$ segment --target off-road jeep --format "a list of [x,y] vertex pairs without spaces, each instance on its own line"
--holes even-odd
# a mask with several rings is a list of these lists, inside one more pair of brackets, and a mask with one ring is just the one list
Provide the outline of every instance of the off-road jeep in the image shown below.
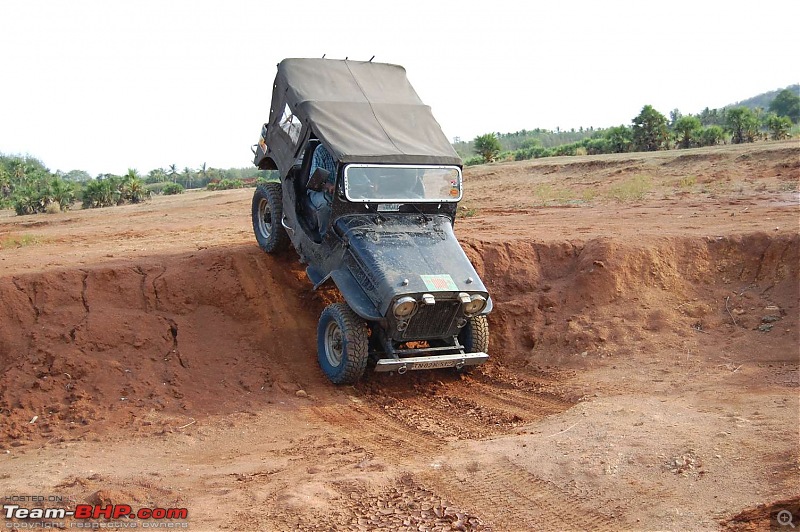
[[[346,302],[331,304],[322,312],[317,329],[318,362],[333,383],[352,383],[361,378],[371,359],[376,371],[398,371],[451,367],[461,370],[487,361],[489,334],[486,316],[493,307],[488,292],[453,234],[453,226],[462,192],[462,162],[431,113],[410,84],[402,67],[390,64],[324,59],[287,59],[278,64],[269,117],[253,150],[257,168],[277,170],[281,181],[258,186],[252,201],[252,223],[259,246],[267,253],[278,253],[291,243],[307,267],[306,272],[315,289],[332,280]],[[328,226],[319,228],[307,188],[327,178],[334,183]],[[333,177],[320,167],[311,175],[313,153],[321,143],[336,162]]]

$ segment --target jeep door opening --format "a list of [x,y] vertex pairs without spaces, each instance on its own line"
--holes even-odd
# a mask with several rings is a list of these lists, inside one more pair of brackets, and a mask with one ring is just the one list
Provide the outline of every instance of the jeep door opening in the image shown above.
[[[332,280],[346,301],[329,305],[322,313],[317,328],[318,361],[326,376],[336,384],[357,382],[372,359],[376,371],[398,371],[451,367],[461,370],[488,360],[489,331],[486,316],[493,308],[490,296],[452,231],[458,205],[462,197],[462,162],[426,105],[422,103],[399,65],[326,59],[286,59],[278,64],[268,122],[263,125],[259,142],[253,148],[257,168],[277,170],[281,181],[256,187],[252,204],[253,227],[258,244],[265,252],[276,253],[294,246],[315,289]],[[308,190],[319,191],[329,182],[329,216],[321,223]],[[315,151],[334,160],[330,170],[318,167],[312,172]]]

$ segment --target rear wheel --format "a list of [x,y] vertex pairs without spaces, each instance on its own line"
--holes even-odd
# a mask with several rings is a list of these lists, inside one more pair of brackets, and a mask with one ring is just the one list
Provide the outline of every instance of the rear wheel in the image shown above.
[[318,361],[324,373],[335,384],[352,384],[356,382],[363,376],[368,360],[368,336],[366,323],[345,303],[336,303],[328,306],[322,313],[319,321],[317,333],[318,347]]
[[252,203],[252,222],[256,239],[262,250],[268,253],[276,253],[287,248],[289,241],[287,233],[281,223],[283,212],[281,187],[279,183],[267,183],[256,187]]

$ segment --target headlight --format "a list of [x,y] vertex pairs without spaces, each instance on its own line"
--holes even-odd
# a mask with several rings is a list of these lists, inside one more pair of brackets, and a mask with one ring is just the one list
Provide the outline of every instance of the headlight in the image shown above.
[[401,319],[408,319],[416,313],[417,309],[417,303],[414,298],[407,296],[401,298],[396,301],[393,307],[393,313],[396,318]]
[[464,314],[469,317],[476,315],[484,309],[487,303],[486,299],[480,295],[472,295],[469,302],[463,305]]

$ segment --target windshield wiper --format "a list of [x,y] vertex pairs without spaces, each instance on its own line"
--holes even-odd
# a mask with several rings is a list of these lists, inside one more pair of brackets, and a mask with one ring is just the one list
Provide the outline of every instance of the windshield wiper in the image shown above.
[[[388,220],[380,213],[380,212],[377,207],[377,205],[374,205],[373,208],[379,223],[383,223],[384,222]],[[368,209],[370,208],[370,204],[368,203],[366,204]]]
[[410,203],[415,210],[421,215],[426,224],[430,222],[433,218],[429,218],[415,203]]

